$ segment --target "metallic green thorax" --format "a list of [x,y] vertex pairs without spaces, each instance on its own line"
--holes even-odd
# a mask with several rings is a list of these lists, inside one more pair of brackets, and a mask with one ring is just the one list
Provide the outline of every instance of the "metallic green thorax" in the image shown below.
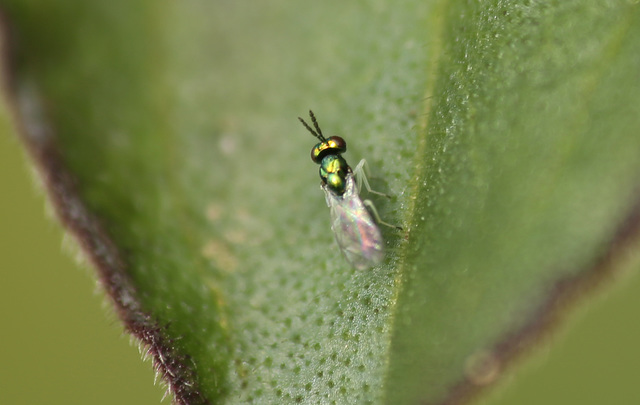
[[344,158],[338,154],[332,154],[324,157],[320,163],[319,173],[323,183],[327,185],[331,191],[340,196],[345,193],[346,185],[346,177],[350,170],[349,166]]

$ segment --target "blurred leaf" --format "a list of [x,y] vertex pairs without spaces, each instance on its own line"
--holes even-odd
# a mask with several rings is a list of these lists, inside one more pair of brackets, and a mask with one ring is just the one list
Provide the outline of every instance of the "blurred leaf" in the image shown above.
[[[625,249],[637,247],[640,104],[639,6],[630,1],[533,3],[498,1],[324,3],[154,2],[62,2],[4,1],[10,92],[26,142],[40,167],[61,218],[90,255],[127,328],[145,343],[181,403],[455,403],[495,380],[505,363],[545,330],[560,306],[625,262]],[[307,156],[314,141],[295,119],[313,107],[325,132],[345,136],[350,148],[346,158],[353,164],[365,156],[373,168],[373,187],[395,196],[390,200],[374,198],[382,217],[407,229],[402,234],[384,228],[389,256],[382,266],[362,273],[349,268],[335,247],[315,166]]]

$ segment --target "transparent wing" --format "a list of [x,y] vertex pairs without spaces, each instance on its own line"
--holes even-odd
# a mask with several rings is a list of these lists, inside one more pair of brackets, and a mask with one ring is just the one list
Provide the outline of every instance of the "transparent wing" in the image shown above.
[[330,211],[332,228],[337,242],[346,260],[355,268],[361,270],[369,268],[380,263],[384,257],[383,242],[379,228],[364,205],[359,195],[353,174],[349,173],[347,177],[347,185],[345,193],[341,196],[334,195],[326,186],[322,186]]

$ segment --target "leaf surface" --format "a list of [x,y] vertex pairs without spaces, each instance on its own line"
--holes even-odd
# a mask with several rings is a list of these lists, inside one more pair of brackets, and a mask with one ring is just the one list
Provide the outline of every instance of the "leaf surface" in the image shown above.
[[[637,4],[629,1],[528,3],[503,1],[323,3],[157,2],[63,2],[44,6],[34,1],[4,1],[7,85],[26,143],[37,161],[60,216],[91,257],[127,328],[147,345],[180,403],[457,403],[497,378],[504,364],[545,330],[560,306],[623,264],[626,251],[637,246],[640,155],[639,17]],[[366,157],[373,171],[372,187],[393,196],[388,199],[371,196],[384,220],[404,226],[404,233],[384,228],[388,256],[382,265],[369,271],[352,270],[337,251],[316,170],[307,153],[316,142],[296,120],[310,108],[314,110],[326,135],[342,135],[350,145],[346,158],[353,165]]]

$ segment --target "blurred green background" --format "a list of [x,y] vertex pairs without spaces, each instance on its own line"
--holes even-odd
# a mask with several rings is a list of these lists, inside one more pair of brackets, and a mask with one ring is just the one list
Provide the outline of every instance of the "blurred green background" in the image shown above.
[[0,183],[2,190],[0,205],[0,266],[2,270],[2,281],[0,285],[0,319],[2,323],[0,338],[0,405],[79,404],[160,404],[165,389],[155,382],[150,360],[142,361],[137,345],[130,342],[107,300],[97,286],[93,270],[87,265],[79,265],[68,240],[63,243],[63,233],[60,226],[46,212],[42,190],[36,184],[20,141],[8,131],[5,115],[0,112]]
[[[2,271],[0,287],[0,317],[2,324],[0,351],[0,404],[159,404],[165,389],[155,384],[150,361],[142,361],[137,345],[131,343],[96,284],[93,271],[85,265],[78,265],[73,257],[73,249],[63,248],[63,231],[46,213],[43,195],[35,183],[19,141],[9,130],[6,114],[0,112],[0,184],[4,193],[0,203],[0,256]],[[599,294],[593,303],[573,313],[568,326],[551,338],[553,346],[536,350],[515,375],[508,376],[481,404],[486,405],[527,404],[640,404],[637,378],[640,361],[640,325],[638,318],[640,303],[640,278],[624,274],[611,291]]]

